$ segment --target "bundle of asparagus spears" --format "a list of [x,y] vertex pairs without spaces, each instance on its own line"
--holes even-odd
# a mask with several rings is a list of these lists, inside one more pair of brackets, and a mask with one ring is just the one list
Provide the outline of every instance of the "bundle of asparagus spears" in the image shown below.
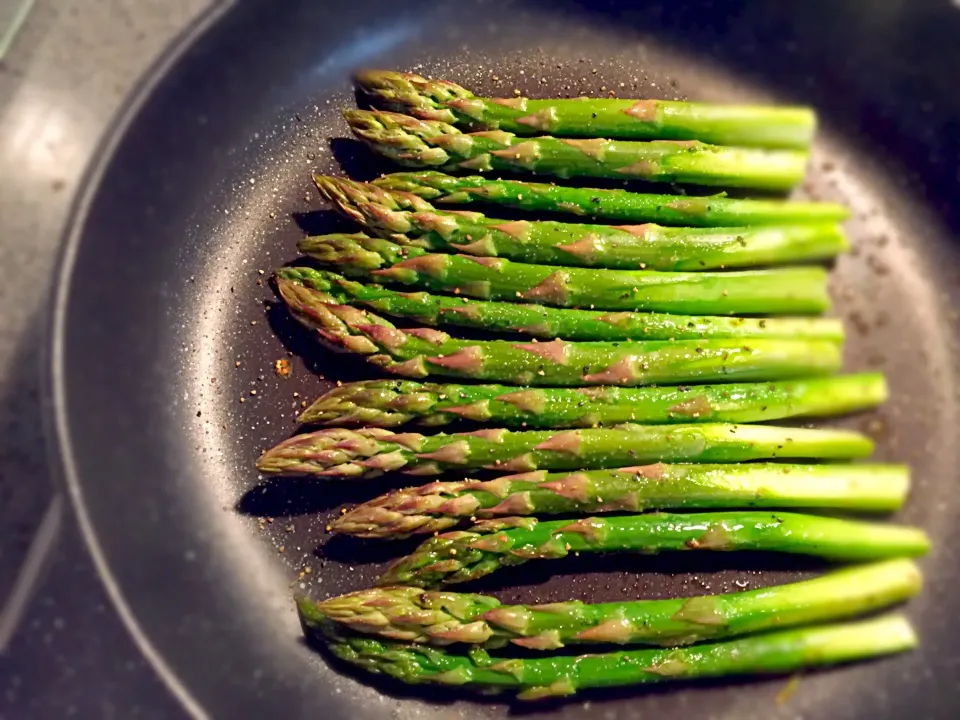
[[[905,466],[849,462],[870,456],[874,445],[859,432],[753,423],[830,416],[874,408],[887,398],[881,374],[839,375],[844,334],[840,321],[820,316],[829,306],[823,262],[846,250],[845,207],[827,203],[643,193],[495,177],[500,172],[789,191],[804,176],[816,118],[807,108],[734,107],[657,100],[482,98],[453,83],[390,71],[366,71],[355,79],[375,109],[344,112],[353,133],[377,152],[417,171],[388,174],[369,184],[326,175],[313,178],[320,195],[364,231],[303,238],[298,249],[318,264],[280,268],[275,276],[279,297],[319,341],[397,377],[341,385],[316,400],[299,419],[318,428],[281,442],[258,459],[261,472],[355,481],[397,471],[415,477],[471,470],[474,478],[439,479],[389,492],[342,513],[329,530],[370,539],[430,535],[413,553],[392,563],[375,588],[321,601],[297,600],[303,628],[345,662],[407,682],[461,685],[485,691],[513,691],[525,699],[572,695],[580,690],[696,677],[792,671],[902,651],[917,643],[909,622],[897,614],[858,622],[850,618],[904,601],[920,590],[920,573],[911,559],[929,548],[920,529],[795,511],[886,513],[902,507],[909,487]],[[514,565],[587,552],[756,551],[802,554],[848,565],[808,581],[724,595],[593,604],[502,605],[495,597],[439,589]],[[656,646],[570,655],[550,652],[577,643]],[[467,422],[472,430],[425,434],[407,427],[434,428]],[[496,218],[497,207],[525,213],[522,219]],[[465,328],[495,335],[484,340],[455,334]],[[513,645],[544,655],[511,655]],[[495,175],[451,175],[462,170]]]

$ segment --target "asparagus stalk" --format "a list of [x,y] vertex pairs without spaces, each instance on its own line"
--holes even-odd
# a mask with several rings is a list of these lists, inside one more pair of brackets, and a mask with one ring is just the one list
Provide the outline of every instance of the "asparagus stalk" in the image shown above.
[[418,475],[434,475],[446,470],[490,469],[505,472],[530,472],[536,470],[571,470],[612,468],[658,462],[699,462],[728,463],[764,459],[848,459],[864,457],[872,453],[873,441],[859,433],[837,429],[805,429],[756,425],[702,424],[663,426],[624,425],[616,428],[555,431],[514,431],[491,429],[462,433],[425,436],[418,433],[394,433],[381,428],[329,429],[293,436],[261,455],[256,465],[263,473],[366,478],[397,470]]
[[789,673],[812,667],[837,664],[914,649],[917,639],[908,621],[899,614],[850,623],[794,629],[688,648],[624,650],[600,654],[503,659],[489,656],[478,649],[466,655],[453,654],[437,648],[380,640],[364,636],[330,633],[330,649],[340,660],[374,673],[385,674],[406,683],[457,686],[487,692],[515,691],[519,700],[532,700],[569,696],[586,689],[636,685],[686,679],[737,675]]
[[574,514],[601,512],[638,512],[657,509],[772,508],[809,508],[880,512],[900,509],[905,499],[910,479],[906,466],[833,464],[799,465],[776,463],[670,465],[659,463],[626,468],[549,474],[543,471],[506,476],[488,481],[437,482],[393,491],[355,507],[331,522],[331,531],[366,538],[395,538],[447,530],[466,518],[493,518],[507,516]]
[[309,327],[316,328],[329,346],[367,356],[370,362],[394,374],[417,378],[438,375],[531,385],[624,385],[669,384],[699,380],[764,380],[825,374],[835,371],[841,363],[841,350],[834,342],[767,339],[750,340],[749,346],[741,339],[622,342],[569,342],[559,339],[548,342],[517,343],[503,340],[467,340],[453,338],[441,331],[429,328],[401,329],[369,311],[332,303],[332,297],[278,278],[278,290],[295,316]]
[[561,177],[591,177],[750,188],[775,191],[788,191],[804,178],[809,153],[801,150],[771,150],[713,145],[694,140],[657,140],[645,142],[602,139],[563,139],[546,136],[526,138],[501,130],[463,133],[447,123],[421,120],[407,115],[381,111],[347,110],[344,114],[353,133],[375,151],[405,166],[453,171],[461,170],[523,172]]
[[829,307],[824,268],[815,267],[717,272],[671,273],[662,272],[567,268],[512,262],[506,259],[430,253],[417,247],[403,247],[389,241],[357,233],[307,237],[299,242],[300,251],[326,264],[337,266],[346,274],[438,292],[446,292],[486,300],[536,303],[551,306],[623,311],[649,311],[682,314],[734,315],[739,314],[819,314]]
[[299,422],[332,425],[359,424],[393,428],[408,422],[434,427],[466,418],[498,425],[548,428],[609,426],[629,422],[648,424],[706,422],[761,422],[792,417],[831,416],[875,407],[887,399],[885,378],[878,373],[766,383],[757,383],[636,388],[551,388],[535,389],[496,385],[470,385],[423,383],[400,380],[374,380],[341,385],[320,397],[300,415]]
[[284,267],[276,271],[276,277],[298,283],[317,291],[336,304],[359,305],[380,312],[434,326],[456,326],[549,339],[608,341],[631,340],[674,340],[720,338],[759,338],[814,339],[842,342],[844,338],[843,324],[838,318],[773,318],[767,319],[714,316],[682,316],[660,313],[605,312],[567,308],[559,309],[539,305],[483,301],[459,297],[404,292],[354,281],[332,272],[306,267]]
[[434,171],[389,173],[373,181],[374,185],[391,191],[411,193],[436,204],[487,204],[537,212],[551,212],[579,216],[591,219],[624,222],[654,222],[669,225],[705,227],[772,225],[799,223],[837,223],[849,218],[849,210],[842,205],[833,203],[729,198],[722,194],[705,197],[634,193],[626,190],[571,187],[550,184],[489,178],[481,176],[454,176]]
[[568,266],[675,271],[721,269],[829,259],[848,249],[849,243],[837,225],[830,223],[718,228],[668,228],[647,223],[640,225],[607,225],[497,219],[466,211],[443,212],[416,196],[342,178],[317,175],[313,178],[321,194],[343,214],[377,235],[401,244],[441,252],[459,252],[478,257],[502,257],[521,262]]
[[665,139],[696,140],[725,145],[740,145],[773,148],[807,148],[811,144],[816,125],[816,116],[811,108],[728,105],[648,99],[580,98],[571,99],[483,98],[452,82],[427,79],[411,73],[367,69],[355,76],[356,85],[372,102],[388,109],[428,120],[436,120],[475,130],[503,130],[522,135],[549,133],[563,137],[610,137],[643,140]]
[[429,538],[409,555],[394,562],[379,579],[377,585],[410,585],[425,587],[471,581],[487,575],[503,567],[521,564],[534,559],[559,559],[571,553],[625,551],[647,554],[663,552],[696,550],[717,551],[757,550],[809,555],[835,561],[866,561],[925,554],[930,543],[922,529],[783,512],[728,511],[708,513],[680,514],[661,513],[615,517],[590,517],[572,521],[568,519],[544,522],[528,516],[481,521],[467,531],[451,531]]
[[905,600],[919,593],[922,580],[918,567],[910,560],[894,559],[834,571],[812,580],[730,594],[658,600],[643,600],[593,604],[571,601],[541,605],[504,605],[491,596],[398,586],[368,589],[315,603],[305,598],[298,598],[299,615],[305,627],[315,631],[332,621],[352,631],[405,642],[445,645],[462,642],[494,649],[510,644],[537,650],[551,650],[574,644],[603,643],[678,646],[806,624],[834,621],[877,610]]

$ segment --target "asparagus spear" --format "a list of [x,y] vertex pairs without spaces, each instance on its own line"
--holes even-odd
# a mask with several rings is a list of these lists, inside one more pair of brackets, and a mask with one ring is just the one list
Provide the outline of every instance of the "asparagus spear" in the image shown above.
[[293,436],[261,455],[256,465],[263,473],[365,478],[396,470],[418,475],[435,475],[447,469],[464,470],[483,468],[506,472],[616,468],[628,465],[661,462],[702,462],[729,463],[761,459],[847,459],[864,457],[872,453],[873,441],[859,433],[837,429],[808,429],[715,423],[711,424],[660,426],[625,425],[614,428],[555,431],[514,431],[491,429],[462,433],[425,436],[418,433],[395,433],[380,428],[329,429]]
[[355,76],[356,85],[372,102],[388,109],[428,120],[437,120],[471,129],[504,130],[521,135],[548,133],[563,137],[592,137],[601,136],[645,140],[661,139],[696,140],[725,145],[741,145],[774,148],[807,148],[811,144],[817,118],[811,108],[728,105],[648,99],[580,98],[571,99],[483,98],[452,82],[427,79],[411,73],[366,69]]
[[790,417],[829,416],[870,408],[882,403],[887,397],[886,381],[880,373],[778,382],[638,388],[554,388],[534,389],[497,385],[470,385],[423,383],[401,380],[374,380],[341,385],[320,397],[300,415],[299,422],[332,425],[357,424],[392,427],[413,421],[425,426],[442,426],[463,418],[510,426],[539,427],[591,427],[631,422],[650,424],[705,422],[762,422]]
[[820,223],[840,222],[849,217],[849,210],[842,205],[831,203],[727,198],[722,194],[705,197],[634,193],[626,190],[570,187],[551,184],[489,178],[481,176],[454,176],[434,171],[389,173],[373,181],[374,185],[388,190],[410,193],[437,204],[490,204],[537,212],[551,212],[576,215],[592,219],[625,222],[652,222],[674,225],[704,227],[769,225],[814,222]]
[[761,550],[808,555],[835,561],[865,561],[925,554],[929,547],[929,539],[919,528],[855,521],[793,513],[749,511],[730,511],[708,513],[678,514],[661,513],[615,517],[590,517],[572,521],[568,519],[544,522],[528,516],[481,521],[467,531],[451,531],[429,538],[409,555],[394,562],[378,580],[378,585],[411,585],[425,587],[476,580],[506,566],[521,564],[534,559],[558,559],[572,553],[626,551],[648,554],[669,551],[705,550],[710,551]]
[[894,559],[834,571],[815,579],[773,587],[713,596],[588,604],[572,601],[542,605],[503,605],[491,596],[398,586],[368,589],[315,603],[305,598],[298,598],[299,615],[306,629],[319,630],[332,620],[353,631],[400,641],[438,645],[465,643],[495,648],[511,644],[537,650],[551,650],[577,643],[605,643],[677,646],[817,622],[830,622],[883,608],[914,596],[921,588],[921,574],[911,560]]
[[431,325],[466,327],[498,332],[520,334],[547,339],[610,341],[627,340],[672,340],[718,338],[756,338],[815,339],[843,342],[843,324],[838,318],[774,318],[766,319],[714,316],[681,316],[659,313],[608,312],[573,309],[558,309],[539,305],[481,301],[466,298],[398,291],[354,281],[332,272],[306,267],[284,267],[276,271],[277,277],[298,283],[321,293],[332,302],[339,304],[361,305],[377,311]]
[[422,120],[406,115],[382,111],[348,110],[343,112],[353,133],[375,151],[405,166],[453,171],[457,170],[523,172],[561,177],[593,177],[750,188],[775,191],[789,190],[804,178],[809,153],[799,150],[770,150],[712,145],[694,140],[657,140],[644,142],[601,139],[563,139],[546,136],[526,138],[501,130],[464,133],[443,122]]
[[867,511],[894,511],[903,505],[910,479],[906,466],[833,464],[799,465],[776,463],[667,465],[658,463],[627,468],[547,474],[546,470],[507,476],[488,481],[437,482],[393,491],[355,507],[331,522],[331,531],[367,538],[394,538],[447,530],[466,518],[610,512],[638,512],[655,509],[766,508],[810,508]]
[[377,281],[489,300],[530,302],[553,306],[609,310],[639,310],[686,314],[819,314],[829,307],[824,268],[812,267],[724,272],[667,273],[663,272],[563,268],[514,262],[501,258],[482,258],[460,255],[432,254],[416,247],[403,247],[389,241],[357,233],[307,237],[298,242],[300,251],[326,264],[336,265],[346,274],[371,278]]
[[669,228],[650,224],[618,226],[488,218],[476,212],[438,210],[421,198],[342,178],[317,175],[313,178],[321,194],[345,215],[374,233],[402,245],[412,245],[437,252],[459,252],[478,257],[502,257],[521,262],[571,266],[629,269],[640,268],[669,271],[722,269],[829,259],[849,248],[849,242],[835,223],[823,223],[752,227],[708,228]]
[[569,696],[586,689],[636,685],[694,678],[757,674],[788,673],[812,667],[849,662],[908,650],[916,647],[917,639],[908,621],[899,614],[850,623],[800,628],[688,648],[624,650],[600,654],[503,659],[489,656],[478,649],[464,656],[439,649],[355,635],[342,635],[329,631],[330,650],[341,660],[374,673],[385,674],[406,683],[457,686],[488,692],[516,691],[518,699],[529,700]]
[[432,328],[401,329],[369,311],[332,303],[333,298],[295,283],[278,279],[279,292],[295,316],[309,327],[316,328],[329,346],[368,356],[368,361],[394,374],[417,378],[438,375],[531,385],[643,385],[657,383],[671,384],[696,380],[764,380],[825,374],[840,367],[841,349],[833,342],[771,339],[751,340],[748,345],[741,339],[727,339],[633,342],[569,342],[559,339],[548,342],[517,343],[503,340],[462,340]]

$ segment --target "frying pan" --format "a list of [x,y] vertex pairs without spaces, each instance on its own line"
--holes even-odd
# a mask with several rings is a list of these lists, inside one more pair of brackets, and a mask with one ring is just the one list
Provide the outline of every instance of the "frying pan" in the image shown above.
[[[278,4],[267,0],[217,6],[156,65],[108,135],[75,206],[54,295],[51,334],[51,425],[64,480],[89,547],[116,608],[136,641],[188,713],[199,717],[462,718],[501,717],[516,710],[495,701],[474,702],[437,692],[412,692],[349,675],[303,643],[289,596],[297,590],[323,597],[368,585],[396,545],[328,541],[322,527],[340,505],[382,490],[382,486],[260,479],[251,466],[261,450],[293,432],[295,411],[334,380],[364,376],[357,363],[322,353],[277,308],[268,282],[270,269],[294,258],[296,238],[331,226],[311,191],[309,172],[344,169],[362,178],[384,169],[349,140],[339,110],[353,102],[348,73],[361,66],[410,68],[455,80],[485,94],[571,95],[616,92],[621,96],[803,102],[819,108],[822,127],[804,196],[848,202],[856,213],[848,225],[856,250],[838,262],[832,279],[836,308],[849,325],[848,369],[883,368],[889,375],[893,399],[878,412],[848,421],[879,439],[878,459],[911,462],[916,486],[902,521],[920,524],[933,535],[937,548],[925,561],[928,588],[908,609],[922,636],[922,649],[906,656],[805,676],[788,699],[784,680],[698,684],[652,692],[590,695],[575,702],[523,711],[533,717],[887,718],[959,716],[956,683],[960,646],[953,624],[960,611],[956,549],[959,377],[955,351],[960,259],[958,193],[960,18],[947,2],[598,2],[479,0]],[[720,561],[623,558],[509,570],[487,589],[509,600],[607,599],[719,592],[797,579],[813,568],[762,556],[727,556]],[[291,357],[293,377],[277,377],[274,361]]]

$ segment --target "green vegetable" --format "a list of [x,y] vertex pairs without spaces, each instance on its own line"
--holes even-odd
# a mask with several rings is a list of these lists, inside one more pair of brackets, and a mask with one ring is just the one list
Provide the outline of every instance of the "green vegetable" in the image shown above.
[[838,225],[828,223],[722,228],[667,228],[648,223],[640,225],[608,225],[496,219],[466,211],[445,212],[414,195],[392,192],[373,185],[340,178],[317,175],[313,178],[321,194],[342,213],[371,232],[402,245],[411,245],[436,252],[458,252],[477,257],[502,257],[521,262],[569,266],[676,271],[693,271],[780,264],[833,258],[850,247]]
[[372,102],[393,111],[410,114],[421,119],[442,121],[471,129],[504,130],[521,135],[551,134],[562,137],[609,137],[648,140],[660,139],[697,140],[718,144],[802,149],[810,146],[816,128],[816,116],[812,109],[804,107],[745,106],[648,99],[580,98],[569,99],[483,98],[452,82],[426,79],[415,74],[380,70],[365,70],[355,76],[356,85]]
[[918,641],[907,619],[895,615],[856,622],[794,629],[717,643],[677,649],[644,649],[575,656],[557,655],[533,658],[496,658],[477,649],[466,656],[427,646],[406,644],[356,635],[343,635],[327,628],[330,649],[340,660],[374,673],[383,673],[406,683],[457,686],[487,692],[517,691],[519,700],[531,700],[569,696],[586,689],[626,686],[705,677],[796,672],[807,668],[859,660],[912,649]]
[[333,298],[293,282],[277,279],[278,290],[295,317],[309,327],[316,328],[324,341],[335,348],[367,356],[368,361],[394,374],[417,378],[437,375],[530,385],[644,385],[658,383],[672,384],[697,380],[769,380],[831,373],[840,367],[841,351],[837,344],[827,341],[758,339],[747,342],[741,339],[623,342],[569,342],[559,339],[548,342],[519,343],[502,340],[463,340],[431,328],[401,329],[369,311],[349,306],[332,304]]
[[842,322],[837,318],[771,318],[767,319],[715,316],[682,316],[659,313],[608,312],[480,300],[423,293],[411,293],[353,281],[333,272],[306,267],[283,267],[276,271],[276,277],[295,282],[322,293],[326,301],[361,306],[380,312],[434,326],[457,326],[550,339],[561,337],[567,340],[673,340],[719,338],[760,338],[815,339],[841,342],[845,339]]
[[302,413],[299,422],[338,425],[357,423],[391,428],[411,421],[426,426],[441,426],[465,418],[497,425],[553,428],[606,426],[629,422],[645,424],[706,422],[761,422],[791,417],[830,416],[876,407],[887,398],[887,386],[882,374],[867,374],[775,382],[638,388],[526,388],[498,385],[471,385],[424,383],[401,380],[378,380],[350,383],[329,390]]
[[807,508],[867,511],[892,511],[902,507],[909,485],[909,472],[905,466],[832,464],[800,465],[773,463],[668,465],[661,463],[610,470],[577,471],[570,473],[531,472],[485,481],[436,482],[394,491],[356,506],[330,523],[334,532],[369,538],[394,538],[447,530],[467,518],[493,518],[507,516],[578,514],[597,512],[638,512],[656,509],[763,508]]
[[550,650],[579,643],[603,643],[675,646],[744,635],[805,624],[835,621],[904,601],[920,592],[921,572],[911,560],[895,559],[837,570],[812,580],[730,594],[657,600],[643,600],[589,604],[571,601],[539,605],[504,605],[491,596],[398,586],[363,590],[316,603],[304,598],[298,599],[299,616],[307,628],[318,630],[332,621],[352,631],[405,642],[444,645],[463,643],[495,648],[510,644],[536,650]]
[[595,310],[637,310],[687,314],[819,314],[829,307],[826,271],[821,267],[811,267],[725,272],[702,272],[684,273],[566,268],[512,262],[505,259],[429,253],[419,248],[400,246],[387,240],[359,234],[338,234],[303,238],[299,243],[299,250],[325,264],[337,266],[344,274],[480,299],[535,303],[552,306]]
[[925,554],[929,548],[929,540],[921,529],[784,512],[736,511],[684,514],[659,513],[613,517],[590,517],[574,520],[539,521],[531,517],[512,517],[481,521],[466,531],[450,531],[427,539],[413,553],[394,562],[378,581],[378,585],[411,585],[426,587],[476,580],[506,566],[522,564],[533,559],[559,559],[571,553],[625,551],[647,554],[671,551],[721,551],[756,550],[808,555],[835,561],[866,561]]
[[434,171],[390,173],[373,181],[374,185],[391,191],[411,193],[438,205],[481,204],[507,207],[536,212],[562,213],[591,219],[624,222],[653,222],[671,225],[706,227],[771,225],[799,223],[837,223],[849,218],[849,211],[845,206],[833,203],[729,198],[722,194],[704,197],[638,193],[620,189],[585,188],[473,176],[454,176]]
[[526,138],[501,130],[465,133],[446,123],[420,120],[407,115],[381,111],[347,110],[344,114],[353,133],[376,152],[408,167],[455,171],[468,170],[480,172],[499,171],[548,175],[562,178],[591,177],[750,188],[774,191],[787,191],[803,180],[809,156],[804,150],[771,150],[713,145],[694,140],[657,140],[646,142],[601,139],[564,139],[546,136]]
[[708,424],[654,426],[626,425],[614,428],[555,431],[510,431],[502,429],[487,429],[467,433],[426,435],[415,433],[396,433],[380,428],[329,429],[293,436],[262,454],[256,465],[262,472],[272,474],[308,474],[333,477],[375,477],[387,471],[399,470],[418,475],[435,475],[447,469],[462,470],[484,468],[505,472],[615,468],[657,462],[734,462],[763,459],[850,459],[868,456],[874,448],[870,439],[859,433],[837,429],[807,429],[754,425]]

